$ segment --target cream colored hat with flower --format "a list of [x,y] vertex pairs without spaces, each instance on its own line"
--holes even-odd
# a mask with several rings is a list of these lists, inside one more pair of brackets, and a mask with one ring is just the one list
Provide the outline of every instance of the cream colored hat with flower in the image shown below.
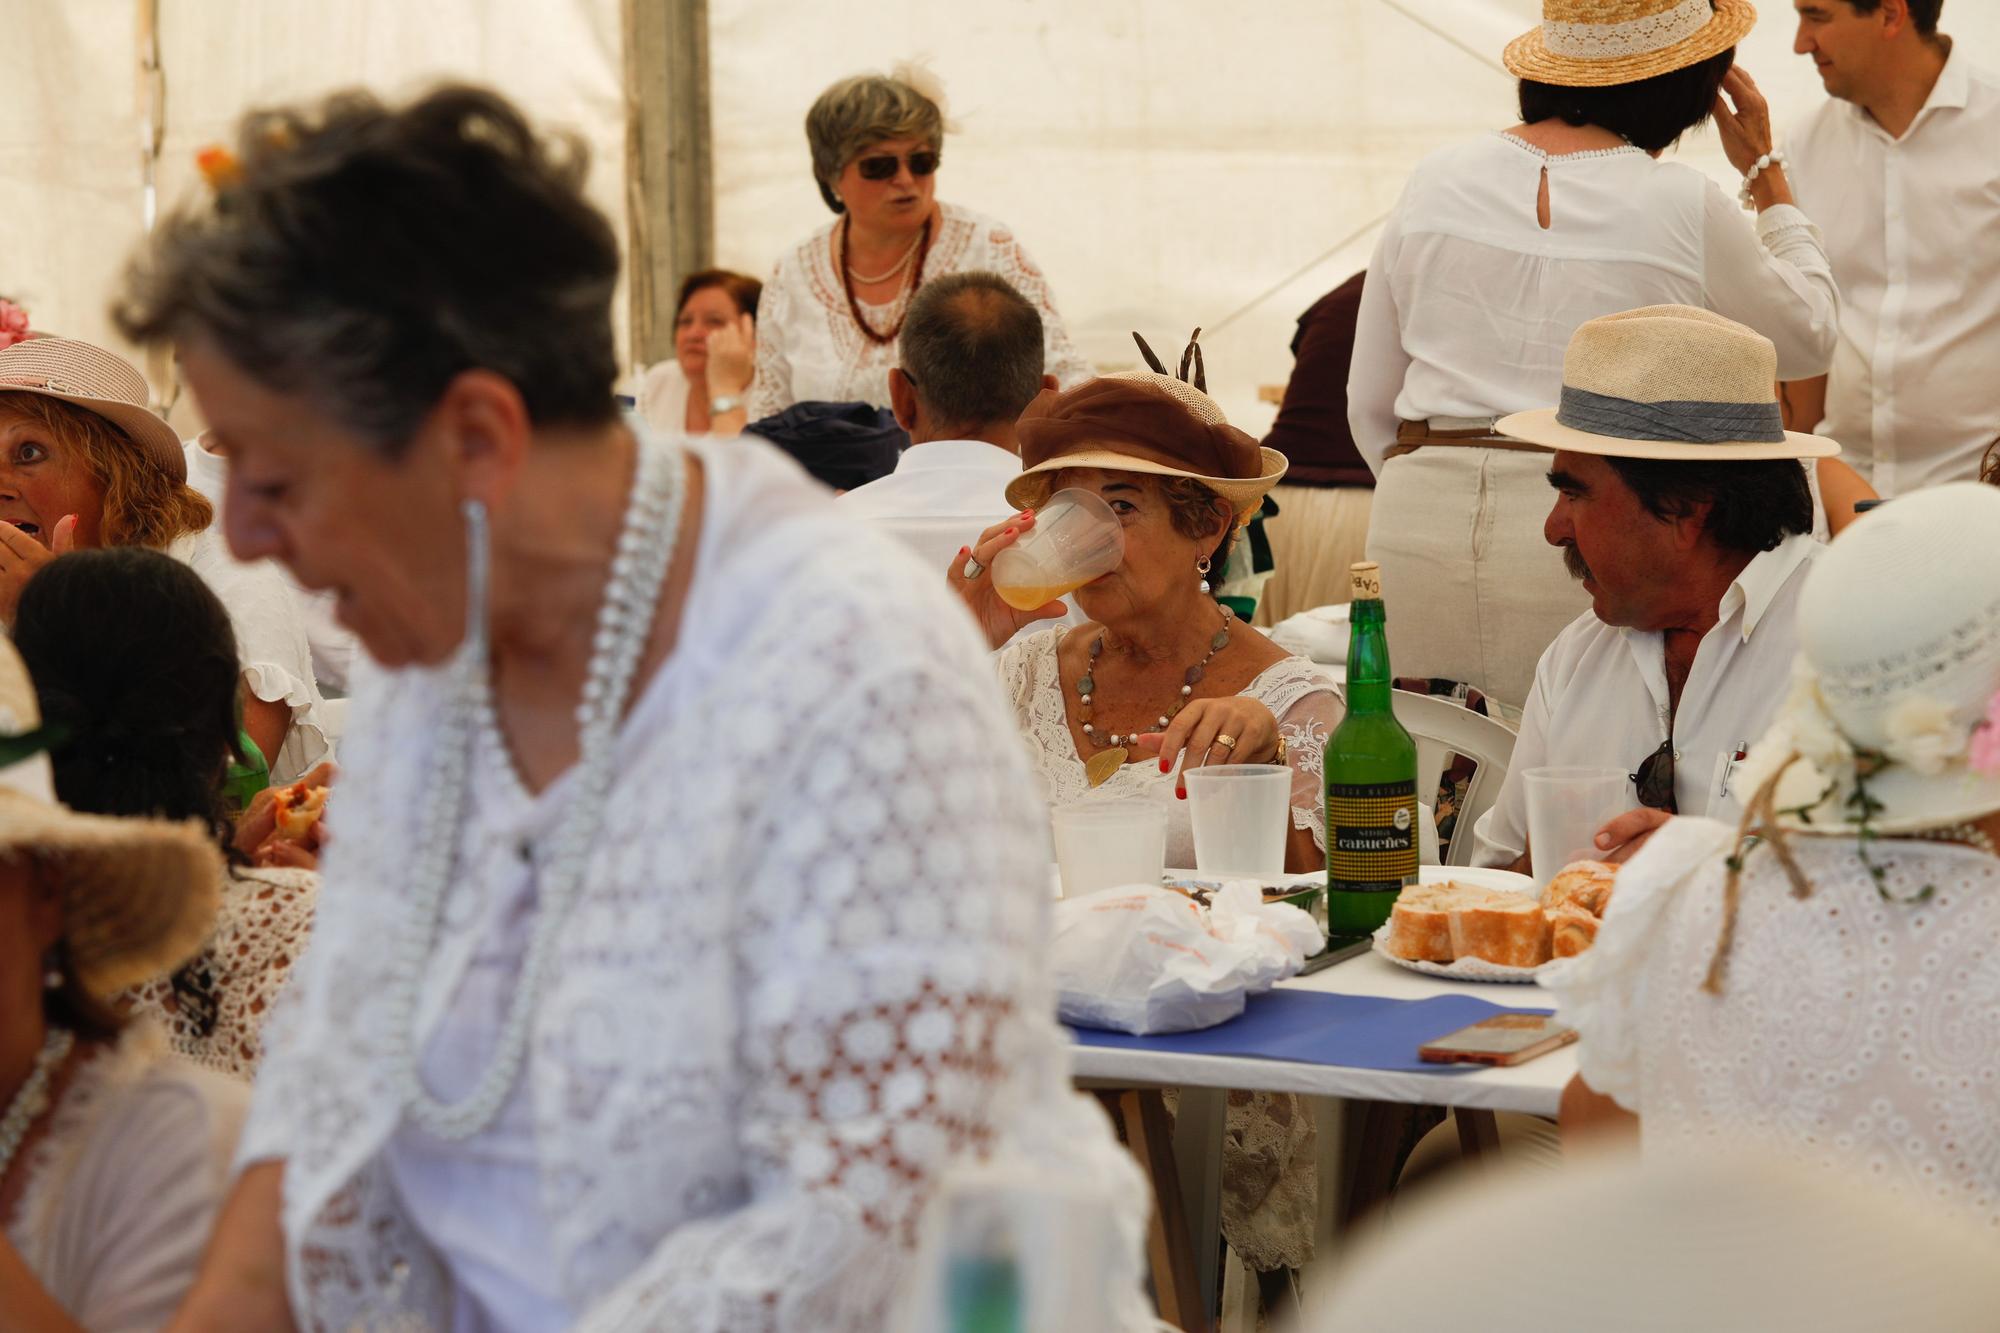
[[1800,654],[1791,694],[1770,731],[1754,747],[1739,776],[1738,790],[1749,797],[1792,755],[1800,756],[1779,778],[1774,803],[1782,827],[1807,832],[1850,832],[1864,821],[1876,833],[1906,833],[1954,825],[2000,810],[2000,558],[2000,489],[1966,481],[1899,497],[1857,520],[1814,565],[1801,594],[1797,626]]
[[63,919],[62,956],[78,985],[104,1000],[140,982],[169,972],[195,953],[213,926],[223,862],[212,837],[197,824],[178,824],[158,819],[95,816],[70,811],[56,799],[47,748],[62,739],[43,730],[33,683],[11,641],[0,636],[0,858],[31,854],[51,866],[59,882]]

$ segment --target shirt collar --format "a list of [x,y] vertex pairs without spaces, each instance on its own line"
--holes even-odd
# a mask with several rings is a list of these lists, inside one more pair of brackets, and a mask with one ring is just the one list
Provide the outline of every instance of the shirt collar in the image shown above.
[[1011,476],[1019,472],[1021,466],[1019,458],[1002,447],[978,440],[936,440],[910,446],[902,452],[895,469],[898,474],[930,470],[971,468]]
[[[1954,41],[1928,97],[1905,131],[1901,141],[1906,141],[1933,112],[1948,109],[1963,109],[1968,105],[1971,85],[1971,68],[1958,43]],[[1849,113],[1861,123],[1886,139],[1888,134],[1861,105],[1850,102],[1847,106]]]
[[1726,591],[1718,607],[1718,624],[1725,622],[1734,614],[1741,611],[1741,637],[1748,642],[1774,600],[1800,566],[1815,555],[1820,544],[1809,534],[1793,534],[1772,550],[1760,553],[1749,562]]

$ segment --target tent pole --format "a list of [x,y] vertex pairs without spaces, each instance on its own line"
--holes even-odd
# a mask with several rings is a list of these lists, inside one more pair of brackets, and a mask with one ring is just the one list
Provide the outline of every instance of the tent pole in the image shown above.
[[712,264],[714,222],[707,0],[623,0],[627,110],[628,279],[632,365],[650,365],[672,355],[675,294],[686,275]]

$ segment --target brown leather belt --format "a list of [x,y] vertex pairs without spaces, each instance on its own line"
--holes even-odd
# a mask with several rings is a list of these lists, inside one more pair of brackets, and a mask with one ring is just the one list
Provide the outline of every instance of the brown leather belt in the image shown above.
[[1490,429],[1466,429],[1458,430],[1434,429],[1428,421],[1401,421],[1398,428],[1397,443],[1384,452],[1384,461],[1410,454],[1429,446],[1489,448],[1499,450],[1547,453],[1546,449],[1496,434]]

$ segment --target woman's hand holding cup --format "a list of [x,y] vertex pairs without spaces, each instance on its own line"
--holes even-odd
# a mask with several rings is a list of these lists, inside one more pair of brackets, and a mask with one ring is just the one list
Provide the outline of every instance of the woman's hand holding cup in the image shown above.
[[993,584],[990,566],[999,552],[1013,545],[1035,522],[1034,510],[1026,510],[985,530],[971,547],[962,547],[947,572],[947,578],[979,622],[990,647],[998,649],[1024,627],[1041,620],[1058,619],[1068,614],[1065,604],[1058,599],[1031,610],[1019,610],[1002,599]]

